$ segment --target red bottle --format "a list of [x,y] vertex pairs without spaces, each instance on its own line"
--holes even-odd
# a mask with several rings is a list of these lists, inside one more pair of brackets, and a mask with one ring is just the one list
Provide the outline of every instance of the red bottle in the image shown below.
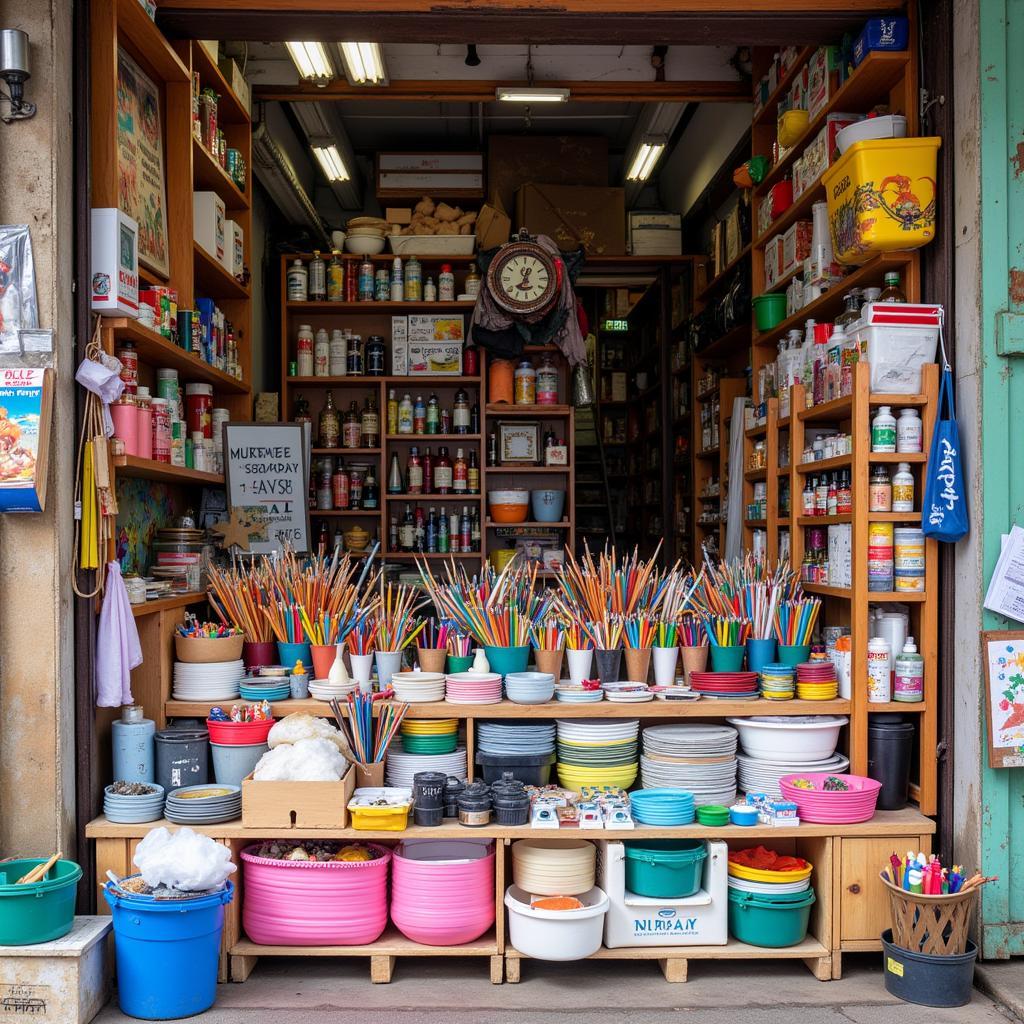
[[347,510],[350,506],[350,479],[342,461],[339,458],[339,462],[332,477],[332,502],[335,510]]
[[430,494],[434,493],[433,487],[434,483],[433,478],[434,458],[431,452],[430,446],[426,446],[422,457],[423,477],[423,494]]
[[453,484],[453,470],[446,446],[441,446],[433,470],[435,493],[444,495],[451,492]]
[[407,483],[406,490],[408,494],[422,494],[424,489],[424,478],[423,467],[418,447],[411,445],[407,466]]

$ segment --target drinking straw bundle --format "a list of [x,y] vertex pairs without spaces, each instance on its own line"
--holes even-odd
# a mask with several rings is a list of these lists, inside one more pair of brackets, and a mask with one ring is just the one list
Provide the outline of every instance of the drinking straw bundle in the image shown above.
[[797,646],[810,644],[820,608],[820,599],[811,597],[782,602],[776,610],[773,624],[774,634],[780,645]]
[[623,625],[623,639],[625,647],[635,649],[643,649],[652,647],[658,632],[658,621],[652,617],[640,615],[627,619]]
[[531,626],[531,639],[533,647],[538,650],[554,651],[562,649],[565,645],[565,630],[560,619],[554,614],[548,614],[542,621],[536,622]]
[[347,696],[347,706],[341,705],[337,698],[332,698],[330,705],[339,729],[347,739],[358,763],[367,764],[383,761],[391,742],[397,734],[410,706],[406,703],[388,701],[382,704],[374,732],[373,709],[374,695],[366,695],[356,692]]
[[680,620],[678,633],[679,645],[683,647],[693,647],[706,646],[708,642],[708,637],[700,617],[694,612],[687,611]]
[[377,631],[378,650],[392,651],[405,650],[423,629],[424,621],[416,619],[415,612],[426,605],[426,600],[417,601],[418,591],[413,586],[395,585],[389,582],[378,600]]
[[710,643],[715,646],[736,646],[744,644],[751,634],[751,625],[748,619],[734,616],[708,615],[702,618],[705,632]]

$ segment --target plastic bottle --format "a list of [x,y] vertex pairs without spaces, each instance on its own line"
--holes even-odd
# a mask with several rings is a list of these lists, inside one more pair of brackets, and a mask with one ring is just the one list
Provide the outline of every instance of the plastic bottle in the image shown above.
[[878,298],[877,302],[896,303],[906,303],[906,296],[900,285],[900,276],[898,272],[891,271],[884,274],[884,281],[885,287]]
[[422,271],[421,264],[414,255],[408,261],[405,268],[404,295],[404,301],[423,301]]
[[417,395],[413,407],[413,433],[418,434],[426,434],[426,405],[423,399],[422,395]]
[[901,653],[896,656],[894,670],[894,685],[892,699],[899,702],[921,702],[924,698],[923,657],[919,654],[913,637],[908,637]]
[[451,265],[446,263],[442,264],[441,271],[438,277],[437,287],[439,300],[443,302],[450,302],[455,300],[455,280]]
[[301,259],[295,259],[288,269],[286,281],[287,301],[292,302],[303,302],[308,300],[308,271]]
[[824,401],[831,401],[841,396],[842,353],[848,342],[848,338],[841,324],[837,322],[833,326],[833,330],[826,347],[825,362]]
[[891,511],[896,512],[914,512],[914,495],[915,481],[909,463],[901,462],[892,478],[891,495]]
[[411,397],[409,393],[405,393],[401,401],[398,406],[397,419],[397,434],[412,434],[414,431],[414,406]]
[[432,276],[428,276],[423,287],[423,301],[430,303],[437,301],[437,289]]
[[329,376],[330,368],[330,338],[326,329],[321,328],[316,331],[314,346],[314,375],[320,377]]
[[386,430],[388,435],[394,435],[398,433],[398,403],[394,389],[389,389],[388,397],[386,418],[387,424]]
[[314,373],[314,334],[310,325],[301,324],[298,331],[296,352],[297,358],[297,376],[302,377],[312,377]]
[[339,252],[333,249],[330,261],[327,266],[326,275],[326,284],[327,300],[333,302],[340,302],[344,300],[344,271]]
[[326,281],[326,265],[319,252],[314,250],[314,255],[308,266],[308,296],[310,301],[325,301],[327,296]]
[[869,512],[886,512],[893,511],[893,487],[887,469],[882,465],[876,465],[872,471],[869,481]]
[[404,282],[403,267],[401,257],[397,256],[393,260],[390,285],[390,295],[391,301],[395,302],[404,301]]
[[871,432],[871,451],[878,453],[891,453],[896,451],[896,418],[892,415],[890,406],[881,406],[878,412],[872,421]]
[[868,691],[867,695],[868,703],[889,703],[892,698],[892,690],[890,670],[890,645],[886,639],[879,637],[874,637],[869,641],[867,656],[867,683]]
[[343,332],[337,328],[331,331],[329,347],[329,376],[345,376],[347,372],[347,340]]
[[913,408],[905,408],[900,410],[896,426],[896,451],[900,453],[920,453],[923,449],[923,425],[918,411]]

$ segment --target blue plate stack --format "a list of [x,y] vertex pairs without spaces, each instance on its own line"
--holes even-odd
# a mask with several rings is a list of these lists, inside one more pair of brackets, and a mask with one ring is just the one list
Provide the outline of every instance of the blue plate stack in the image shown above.
[[218,784],[184,786],[172,791],[167,797],[164,812],[167,820],[180,824],[206,825],[232,821],[241,817],[242,794],[240,785]]
[[240,684],[239,688],[241,698],[247,701],[258,702],[266,700],[271,702],[290,698],[290,682],[287,676],[282,680],[278,677],[261,678],[258,682],[254,677],[246,677]]
[[551,700],[554,694],[555,681],[554,674],[534,671],[511,673],[505,676],[504,684],[507,698],[515,703],[522,704],[543,704]]
[[630,802],[633,819],[637,824],[660,826],[677,826],[691,824],[695,818],[695,803],[693,794],[683,790],[664,788],[639,790],[630,794]]
[[104,791],[104,814],[109,822],[129,824],[148,822],[158,820],[163,816],[165,796],[164,788],[154,783],[145,783],[151,792],[138,795],[125,795],[112,792],[113,786],[107,786]]

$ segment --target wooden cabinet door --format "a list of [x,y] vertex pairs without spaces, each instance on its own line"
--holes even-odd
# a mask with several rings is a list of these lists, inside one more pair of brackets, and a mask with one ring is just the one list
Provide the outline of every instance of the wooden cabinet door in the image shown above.
[[841,839],[839,908],[841,942],[855,948],[880,948],[880,934],[890,926],[889,896],[878,875],[894,852],[901,857],[909,850],[918,851],[922,836],[912,835],[881,838]]

